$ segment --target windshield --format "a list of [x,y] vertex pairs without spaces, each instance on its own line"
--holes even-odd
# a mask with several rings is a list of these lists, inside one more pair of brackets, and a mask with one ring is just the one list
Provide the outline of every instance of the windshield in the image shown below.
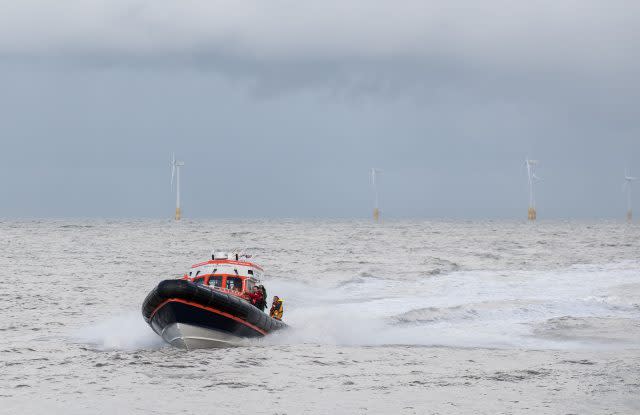
[[221,287],[222,285],[222,276],[212,276],[210,277],[209,278],[209,286],[217,287]]
[[242,279],[238,277],[227,277],[226,280],[226,288],[231,290],[240,291],[242,290]]

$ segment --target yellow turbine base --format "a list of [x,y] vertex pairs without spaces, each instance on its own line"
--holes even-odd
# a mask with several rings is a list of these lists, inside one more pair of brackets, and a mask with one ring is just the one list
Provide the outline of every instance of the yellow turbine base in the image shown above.
[[537,213],[535,208],[530,207],[528,210],[528,220],[533,221],[535,221],[537,218]]
[[380,215],[379,209],[378,208],[374,208],[373,213],[373,218],[375,222],[379,221]]
[[176,208],[175,215],[175,220],[180,220],[181,218],[181,210],[180,208]]
[[632,221],[632,212],[630,209],[627,213],[626,217],[628,222],[631,223]]

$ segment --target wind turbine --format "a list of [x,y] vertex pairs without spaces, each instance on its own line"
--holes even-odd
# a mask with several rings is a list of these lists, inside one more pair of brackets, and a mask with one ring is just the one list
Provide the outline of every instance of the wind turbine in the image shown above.
[[537,160],[531,160],[527,158],[525,160],[525,164],[527,168],[528,179],[529,189],[529,199],[528,216],[528,220],[533,221],[537,220],[537,214],[535,205],[534,186],[535,181],[539,180],[535,173],[534,169],[538,162]]
[[632,182],[638,179],[631,176],[629,171],[627,168],[625,171],[625,181],[623,187],[624,191],[626,191],[627,195],[627,221],[632,223]]
[[173,189],[174,175],[176,179],[176,203],[175,220],[181,220],[180,193],[180,167],[184,166],[184,162],[180,161],[176,161],[174,152],[172,156],[170,164],[171,168],[171,189]]
[[378,222],[380,217],[379,204],[379,197],[376,179],[377,174],[381,173],[382,171],[373,167],[371,170],[371,182],[373,187],[374,193],[374,202],[373,217],[374,221]]

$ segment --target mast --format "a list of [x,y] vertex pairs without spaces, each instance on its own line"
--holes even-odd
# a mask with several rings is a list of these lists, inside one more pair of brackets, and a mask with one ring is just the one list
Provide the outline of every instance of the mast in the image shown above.
[[176,199],[175,220],[181,220],[180,193],[180,167],[184,166],[184,162],[180,161],[176,161],[175,154],[172,154],[171,163],[170,161],[171,171],[171,188],[173,188],[173,184],[174,176],[176,177]]
[[180,164],[177,164],[176,175],[176,205],[175,220],[180,220],[181,218],[180,197]]
[[371,171],[371,176],[372,184],[374,192],[374,199],[373,218],[374,222],[378,222],[380,217],[379,202],[379,196],[376,179],[376,174],[382,171],[378,170],[380,169],[372,168]]
[[525,162],[527,169],[529,189],[529,195],[528,218],[529,221],[535,221],[537,218],[537,213],[535,205],[534,186],[534,181],[538,179],[534,171],[534,167],[537,163],[537,161],[526,158]]
[[631,176],[628,168],[625,172],[625,180],[624,187],[626,191],[627,195],[627,212],[626,217],[628,222],[631,223],[633,214],[632,211],[632,185],[633,181],[637,180],[637,178]]

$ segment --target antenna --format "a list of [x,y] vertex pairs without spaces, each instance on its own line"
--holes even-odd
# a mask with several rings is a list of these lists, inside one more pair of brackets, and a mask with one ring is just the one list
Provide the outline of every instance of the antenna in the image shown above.
[[180,194],[180,168],[184,166],[184,162],[180,161],[176,161],[174,152],[172,154],[170,165],[171,169],[171,189],[173,189],[174,175],[176,180],[176,203],[175,220],[181,220]]
[[537,214],[535,201],[534,186],[534,182],[540,180],[538,176],[535,173],[535,167],[539,162],[536,160],[531,160],[527,157],[525,160],[525,164],[527,169],[529,192],[528,220],[533,221],[537,220]]
[[627,222],[631,223],[633,214],[632,213],[632,182],[638,179],[635,177],[631,176],[629,169],[625,169],[625,174],[624,179],[625,181],[623,185],[623,191],[626,191],[627,197],[627,212],[626,219],[627,217]]
[[383,171],[379,169],[373,168],[371,170],[371,181],[374,193],[374,200],[373,217],[374,221],[378,222],[380,217],[379,202],[379,196],[376,179],[377,175]]

